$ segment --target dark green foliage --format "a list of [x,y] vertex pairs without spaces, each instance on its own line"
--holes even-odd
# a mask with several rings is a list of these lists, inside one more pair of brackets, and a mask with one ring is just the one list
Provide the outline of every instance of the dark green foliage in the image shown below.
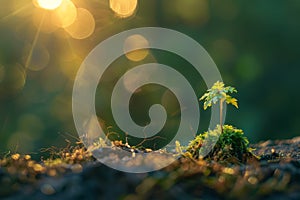
[[[234,127],[230,125],[223,125],[223,131],[222,135],[220,126],[217,126],[216,129],[205,132],[199,135],[193,140],[190,143],[187,148],[185,155],[193,158],[194,159],[198,159],[200,158],[199,154],[200,150],[203,145],[210,145],[216,143],[212,150],[208,155],[203,158],[205,159],[209,159],[218,161],[227,160],[231,161],[235,160],[239,162],[246,162],[247,156],[252,155],[251,150],[248,146],[249,142],[247,138],[244,135],[243,131]],[[206,142],[204,141],[207,137]]]

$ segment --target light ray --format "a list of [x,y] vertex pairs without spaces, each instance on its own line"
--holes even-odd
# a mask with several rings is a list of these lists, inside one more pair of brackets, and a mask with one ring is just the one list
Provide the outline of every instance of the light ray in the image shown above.
[[39,25],[38,29],[36,33],[33,41],[32,46],[31,48],[25,64],[25,70],[27,70],[32,58],[33,51],[35,47],[39,37],[41,30],[41,28],[43,24],[45,16],[45,13],[44,13],[41,19],[41,21]]
[[0,20],[1,21],[3,21],[18,14],[29,7],[30,7],[30,5],[26,5],[18,9],[7,15],[2,17]]

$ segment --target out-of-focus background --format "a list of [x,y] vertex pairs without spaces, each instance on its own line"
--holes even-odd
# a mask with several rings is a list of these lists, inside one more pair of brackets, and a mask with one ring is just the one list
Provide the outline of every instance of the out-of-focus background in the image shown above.
[[[77,137],[72,115],[71,103],[73,82],[77,71],[82,61],[95,46],[108,37],[125,30],[138,27],[155,26],[177,30],[193,38],[205,48],[218,66],[225,83],[236,87],[239,92],[235,96],[239,101],[239,110],[228,106],[227,122],[243,129],[252,143],[260,140],[290,138],[300,133],[300,93],[299,88],[300,56],[300,0],[269,0],[263,1],[229,0],[225,1],[209,0],[94,0],[87,1],[79,0],[56,0],[52,1],[42,0],[0,0],[0,151],[38,152],[39,148],[64,145],[66,138]],[[107,109],[101,102],[108,101],[109,93],[115,82],[126,70],[139,64],[155,61],[173,66],[188,77],[199,97],[207,90],[201,77],[188,76],[193,72],[188,70],[189,64],[168,52],[150,51],[145,50],[122,56],[115,62],[102,81],[103,85],[96,96],[98,113]],[[164,102],[175,112],[178,102],[169,100],[175,97],[163,89],[154,88],[144,88],[146,93],[137,93],[137,105],[141,105],[147,92],[158,92],[159,102]],[[202,125],[200,122],[200,131],[206,130],[209,117],[201,108]],[[138,115],[136,122],[142,124],[147,122],[147,117],[143,118],[139,110],[132,107],[133,117]],[[134,38],[128,41],[132,46],[136,42],[148,42],[141,38]],[[103,119],[102,123],[109,126],[114,124]]]

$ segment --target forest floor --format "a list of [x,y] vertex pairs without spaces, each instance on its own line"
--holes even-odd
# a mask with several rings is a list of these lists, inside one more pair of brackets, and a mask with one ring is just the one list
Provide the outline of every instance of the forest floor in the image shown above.
[[197,161],[186,158],[181,158],[169,166],[157,171],[139,174],[121,172],[108,167],[96,161],[82,148],[76,147],[70,152],[60,152],[64,160],[60,159],[44,160],[40,162],[32,160],[30,156],[16,154],[3,156],[0,160],[0,199],[123,199],[127,200],[144,199],[265,199],[300,199],[300,137],[287,140],[266,141],[250,145],[254,149],[254,154],[260,156],[261,160],[250,160],[245,164],[234,164],[203,160]]

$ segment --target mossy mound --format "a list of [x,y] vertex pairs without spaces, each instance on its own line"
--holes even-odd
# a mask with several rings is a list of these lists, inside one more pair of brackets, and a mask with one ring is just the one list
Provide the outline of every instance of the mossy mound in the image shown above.
[[[243,131],[234,127],[230,125],[224,125],[222,128],[218,125],[214,130],[210,130],[199,135],[195,137],[195,139],[190,142],[185,153],[185,156],[190,157],[197,160],[200,159],[208,159],[218,161],[222,161],[239,162],[244,163],[250,158],[255,157],[251,152],[251,148],[248,147],[249,141],[244,135]],[[205,157],[201,157],[201,147],[204,147],[212,149]],[[220,130],[223,129],[223,131]]]

